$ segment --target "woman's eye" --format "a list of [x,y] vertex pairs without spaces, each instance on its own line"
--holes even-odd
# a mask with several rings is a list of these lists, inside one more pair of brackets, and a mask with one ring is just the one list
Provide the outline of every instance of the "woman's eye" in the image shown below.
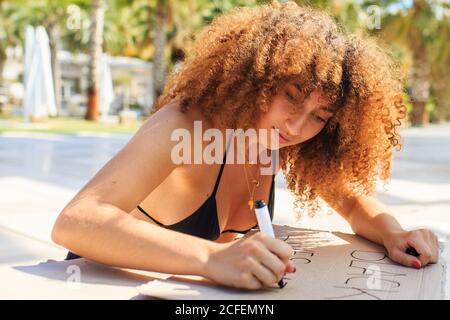
[[313,116],[315,120],[316,121],[320,123],[325,123],[328,121],[324,119],[323,118],[316,115],[313,115]]
[[294,101],[295,101],[295,97],[288,91],[286,91],[286,96],[287,96],[289,100]]

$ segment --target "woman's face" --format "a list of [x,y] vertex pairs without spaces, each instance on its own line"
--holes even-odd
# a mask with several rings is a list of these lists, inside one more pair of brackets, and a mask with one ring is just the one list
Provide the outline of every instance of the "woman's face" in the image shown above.
[[[278,148],[282,148],[288,146],[298,144],[314,137],[322,130],[327,122],[334,115],[328,108],[328,102],[322,97],[322,93],[319,88],[315,90],[307,97],[302,102],[300,91],[297,87],[299,85],[293,80],[287,82],[279,87],[272,99],[267,113],[263,114],[256,125],[259,129],[263,128],[269,130],[270,139],[267,139],[270,144],[263,146],[272,150],[277,148],[275,141],[278,141]],[[274,130],[269,129],[279,129],[279,134]],[[261,144],[266,144],[262,140]],[[274,132],[270,135],[270,131]]]

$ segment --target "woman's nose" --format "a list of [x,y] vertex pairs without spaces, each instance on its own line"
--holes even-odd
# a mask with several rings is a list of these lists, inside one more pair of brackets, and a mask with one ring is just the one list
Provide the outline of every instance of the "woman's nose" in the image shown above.
[[305,123],[307,119],[307,114],[304,112],[299,112],[290,117],[287,122],[289,131],[288,134],[295,137],[295,136],[299,136]]

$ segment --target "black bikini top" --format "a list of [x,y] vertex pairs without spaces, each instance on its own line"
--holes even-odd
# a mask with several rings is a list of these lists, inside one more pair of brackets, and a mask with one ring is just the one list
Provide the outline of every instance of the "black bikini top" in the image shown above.
[[[220,235],[220,228],[217,214],[216,195],[226,160],[226,158],[230,144],[228,143],[227,149],[212,194],[196,211],[186,218],[174,224],[168,225],[164,225],[149,215],[143,208],[138,205],[137,208],[150,219],[160,226],[172,230],[177,231],[199,237],[210,240],[216,240]],[[273,219],[274,201],[274,183],[275,173],[272,176],[272,182],[268,204],[271,219]],[[241,231],[230,229],[225,230],[221,233],[231,232],[244,234],[257,227],[257,224],[254,227],[248,230]],[[81,257],[69,251],[65,259],[67,260],[79,258]]]
[[[226,160],[228,149],[230,144],[228,144],[222,164],[212,193],[208,199],[193,213],[186,218],[174,224],[168,225],[164,225],[149,215],[142,207],[138,205],[137,208],[150,219],[160,226],[172,230],[177,231],[210,240],[216,240],[220,235],[220,229],[217,212],[216,195]],[[271,187],[268,204],[271,219],[273,219],[274,197],[274,182],[275,174],[273,174]],[[225,230],[221,233],[231,232],[244,234],[257,227],[257,224],[254,227],[248,230],[241,231],[230,229]]]

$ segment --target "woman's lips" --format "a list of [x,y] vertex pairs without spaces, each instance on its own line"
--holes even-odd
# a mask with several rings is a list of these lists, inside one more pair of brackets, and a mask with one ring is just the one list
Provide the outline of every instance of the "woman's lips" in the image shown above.
[[279,132],[279,142],[282,144],[286,144],[290,142],[291,140],[287,135],[280,131]]

